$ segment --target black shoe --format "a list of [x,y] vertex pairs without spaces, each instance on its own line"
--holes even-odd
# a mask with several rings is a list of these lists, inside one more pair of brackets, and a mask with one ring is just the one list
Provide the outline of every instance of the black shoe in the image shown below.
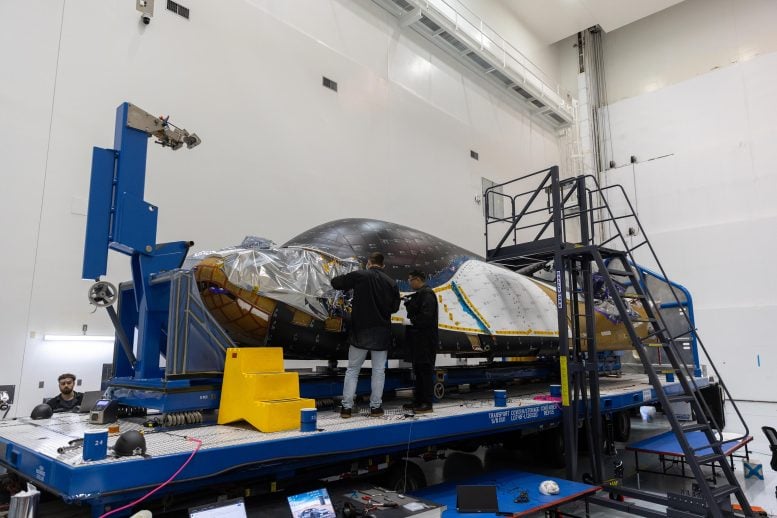
[[347,418],[351,418],[352,416],[352,409],[350,408],[341,407],[340,413],[340,417],[345,419]]
[[417,405],[418,407],[418,403],[412,402],[411,403],[407,403],[402,405],[403,410],[413,410]]
[[376,408],[370,408],[370,411],[369,416],[372,417],[380,417],[384,416],[385,413],[382,407],[378,407]]
[[420,404],[415,406],[413,409],[414,413],[417,414],[429,413],[433,412],[433,406],[430,404],[423,403],[425,404]]

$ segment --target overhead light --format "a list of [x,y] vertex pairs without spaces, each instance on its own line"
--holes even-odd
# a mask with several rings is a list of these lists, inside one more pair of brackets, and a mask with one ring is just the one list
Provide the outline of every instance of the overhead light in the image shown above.
[[44,341],[90,341],[111,342],[115,341],[115,336],[111,335],[60,335],[46,334],[44,337]]

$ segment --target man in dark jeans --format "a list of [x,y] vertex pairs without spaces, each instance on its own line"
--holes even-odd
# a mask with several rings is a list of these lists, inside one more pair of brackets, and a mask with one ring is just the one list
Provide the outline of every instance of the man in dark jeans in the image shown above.
[[60,375],[58,379],[60,394],[48,400],[47,404],[51,407],[54,412],[67,412],[78,411],[82,401],[83,394],[75,391],[74,388],[76,378],[75,374],[65,373]]
[[439,341],[438,336],[438,304],[437,295],[425,282],[425,275],[423,271],[415,270],[409,274],[409,282],[411,287],[415,292],[408,297],[405,302],[408,317],[412,325],[406,328],[406,340],[410,358],[412,362],[415,378],[414,402],[403,406],[407,410],[413,410],[415,414],[433,412],[433,376],[437,350]]
[[370,417],[378,417],[384,415],[382,404],[382,396],[385,379],[385,369],[388,356],[388,350],[392,342],[391,325],[391,315],[399,309],[400,297],[396,282],[383,272],[384,258],[382,254],[375,252],[370,255],[366,270],[360,270],[332,278],[331,287],[340,290],[353,290],[352,311],[348,365],[345,376],[341,413],[341,418],[351,418],[360,369],[369,352],[372,365],[370,407]]

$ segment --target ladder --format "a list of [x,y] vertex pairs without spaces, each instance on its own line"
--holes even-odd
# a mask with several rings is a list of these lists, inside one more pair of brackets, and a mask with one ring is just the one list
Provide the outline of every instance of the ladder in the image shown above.
[[[602,482],[601,413],[599,402],[592,278],[595,266],[614,305],[676,437],[698,488],[696,495],[670,494],[663,496],[631,488],[613,487],[608,489],[611,493],[665,505],[666,513],[606,498],[594,497],[594,503],[643,516],[731,517],[731,495],[735,497],[745,516],[753,516],[753,512],[723,450],[723,443],[748,437],[747,426],[675,292],[670,290],[687,324],[687,329],[671,331],[644,279],[635,265],[637,250],[654,263],[664,278],[668,278],[624,189],[620,185],[602,186],[590,175],[560,180],[557,166],[489,187],[484,194],[485,207],[487,260],[515,270],[553,259],[556,276],[562,380],[574,393],[574,401],[564,401],[562,405],[568,478],[576,476],[577,448],[577,421],[582,418],[589,426],[588,444],[592,455],[592,474],[595,482]],[[741,437],[723,440],[721,427],[699,393],[693,367],[686,364],[677,345],[678,337],[694,336],[746,431]],[[655,348],[662,352],[680,386],[680,393],[667,394],[649,351]],[[683,424],[673,410],[673,403],[689,403],[697,421]],[[488,248],[490,226],[505,225],[507,230],[493,249]],[[710,484],[702,466],[712,466],[723,473],[721,485]],[[495,201],[502,198],[502,204],[512,206],[512,215],[495,215],[492,210]],[[708,444],[697,448],[689,442],[688,433],[703,433]],[[633,245],[621,230],[626,222],[642,240]],[[504,192],[508,186],[521,191],[527,183],[536,187],[511,195]],[[632,303],[639,303],[645,314],[637,316],[630,310]],[[609,200],[617,197],[621,210],[616,214]],[[595,229],[606,227],[610,232],[599,237]],[[543,193],[548,196],[543,206]]]

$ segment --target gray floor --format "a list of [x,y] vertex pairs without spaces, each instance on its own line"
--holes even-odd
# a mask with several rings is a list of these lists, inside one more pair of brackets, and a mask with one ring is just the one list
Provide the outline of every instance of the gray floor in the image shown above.
[[[749,429],[749,433],[755,438],[751,444],[751,460],[760,460],[763,465],[764,480],[750,479],[744,479],[744,473],[741,465],[737,467],[736,473],[743,487],[751,505],[762,507],[770,516],[777,516],[777,498],[775,494],[775,487],[777,483],[777,472],[770,469],[771,454],[768,442],[761,429],[762,425],[777,428],[777,404],[773,403],[753,402],[739,402],[738,406]],[[737,418],[733,413],[731,404],[726,404],[727,423],[733,423]]]

